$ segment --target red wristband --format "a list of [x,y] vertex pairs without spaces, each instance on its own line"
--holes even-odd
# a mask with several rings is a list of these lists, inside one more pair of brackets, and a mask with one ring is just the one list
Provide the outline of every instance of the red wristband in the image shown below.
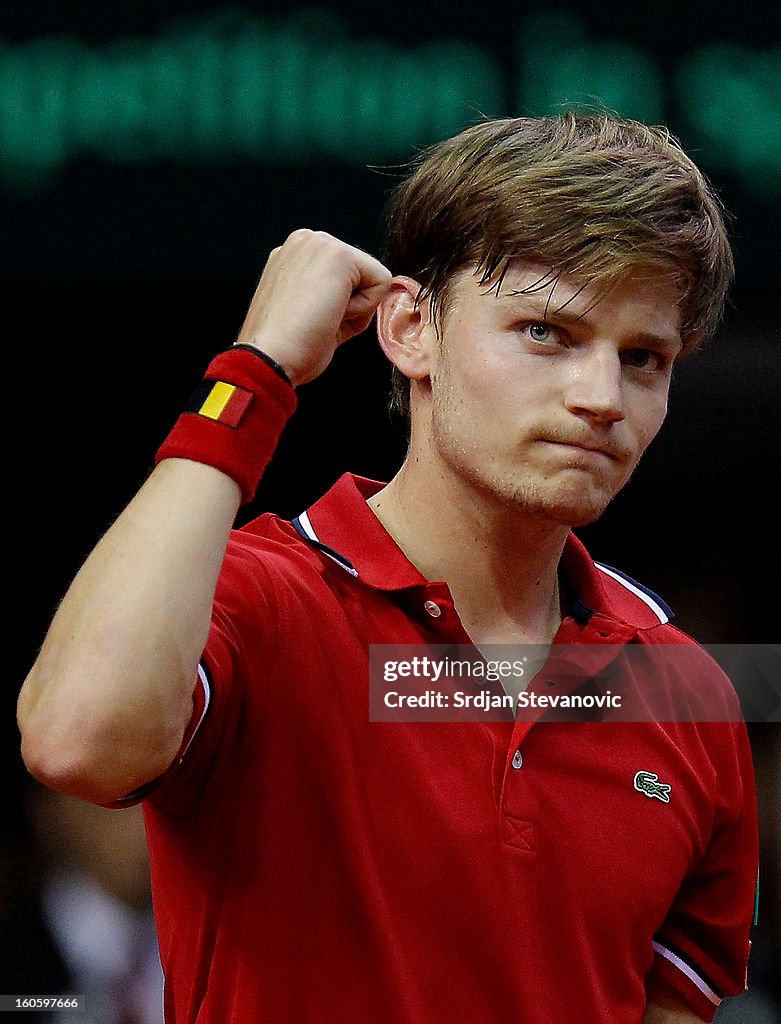
[[241,489],[244,503],[253,498],[261,477],[274,452],[283,429],[297,405],[297,397],[293,389],[261,354],[246,347],[234,347],[216,356],[209,365],[204,379],[192,395],[185,409],[157,453],[154,465],[167,458],[182,458],[211,465],[234,479]]

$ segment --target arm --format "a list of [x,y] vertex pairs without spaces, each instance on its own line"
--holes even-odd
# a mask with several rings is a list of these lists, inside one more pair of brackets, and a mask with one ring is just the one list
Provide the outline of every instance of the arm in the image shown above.
[[[207,638],[215,587],[241,494],[236,482],[215,468],[198,462],[175,458],[161,461],[131,503],[92,552],[64,597],[18,699],[23,758],[30,772],[47,785],[95,802],[109,803],[160,775],[174,760],[192,711],[192,695],[197,665]],[[299,230],[270,255],[237,342],[256,346],[281,364],[295,385],[314,379],[329,363],[337,346],[366,327],[390,282],[390,273],[370,256],[323,233]]]
[[642,1024],[703,1024],[703,1018],[693,1013],[682,1000],[672,997],[659,1002],[653,1002],[648,1005]]
[[747,987],[751,926],[754,917],[758,861],[756,807],[752,758],[747,731],[743,723],[692,723],[710,753],[714,780],[707,792],[708,807],[712,811],[710,836],[699,858],[688,873],[655,936],[653,965],[645,978],[649,1023],[665,1022],[669,1013],[685,1015],[670,1018],[674,1021],[712,1021],[724,999],[741,995]]

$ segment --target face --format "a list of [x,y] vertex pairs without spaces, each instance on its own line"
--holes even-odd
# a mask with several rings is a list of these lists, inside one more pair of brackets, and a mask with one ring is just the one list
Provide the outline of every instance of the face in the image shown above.
[[553,282],[543,266],[513,263],[498,294],[468,270],[463,271],[453,280],[438,342],[430,342],[431,361],[427,384],[413,401],[413,444],[420,440],[438,468],[460,484],[477,489],[484,497],[563,525],[584,525],[596,519],[629,478],[645,449],[657,433],[665,417],[672,364],[680,349],[678,293],[669,280],[629,275],[600,298],[564,276]]

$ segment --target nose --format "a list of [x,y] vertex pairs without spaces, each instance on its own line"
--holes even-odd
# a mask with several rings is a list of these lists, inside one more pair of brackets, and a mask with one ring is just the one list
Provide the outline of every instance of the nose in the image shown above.
[[565,389],[564,401],[568,411],[599,423],[609,423],[621,421],[625,418],[622,367],[618,353],[607,348],[597,347],[571,363]]

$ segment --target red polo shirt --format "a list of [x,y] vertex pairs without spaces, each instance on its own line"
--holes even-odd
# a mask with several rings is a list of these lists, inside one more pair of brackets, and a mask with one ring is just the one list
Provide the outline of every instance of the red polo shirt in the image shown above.
[[[232,535],[221,578],[197,693],[196,728],[182,756],[153,790],[145,803],[168,1024],[364,1024],[499,1024],[641,1024],[648,988],[671,984],[702,1017],[710,1020],[722,997],[743,991],[757,867],[757,842],[751,755],[742,725],[683,723],[369,722],[367,649],[371,643],[467,643],[447,585],[422,578],[364,502],[381,485],[346,475],[294,525],[267,514]],[[605,644],[690,642],[667,622],[668,609],[638,586],[595,564],[572,536],[561,567],[573,602],[556,643]],[[638,771],[652,772],[669,788],[670,800],[651,799],[632,785]]]

